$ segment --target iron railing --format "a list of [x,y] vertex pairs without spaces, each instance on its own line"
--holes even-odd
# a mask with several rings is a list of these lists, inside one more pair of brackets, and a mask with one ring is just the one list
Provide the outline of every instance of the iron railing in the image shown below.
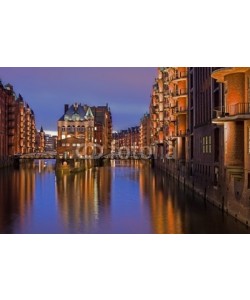
[[231,116],[242,115],[246,114],[250,114],[250,102],[246,102],[248,103],[238,103],[231,105],[216,107],[214,109],[214,113],[213,117],[216,118],[221,118]]

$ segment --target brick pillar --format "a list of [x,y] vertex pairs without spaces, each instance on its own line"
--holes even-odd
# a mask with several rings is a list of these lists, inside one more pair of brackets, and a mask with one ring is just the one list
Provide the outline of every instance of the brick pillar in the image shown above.
[[225,80],[227,83],[227,105],[230,106],[234,105],[238,103],[242,103],[246,102],[245,99],[245,74],[243,73],[234,73],[236,74],[232,74],[225,76]]
[[226,165],[235,166],[242,166],[243,168],[244,160],[244,122],[227,122],[225,125],[225,163]]

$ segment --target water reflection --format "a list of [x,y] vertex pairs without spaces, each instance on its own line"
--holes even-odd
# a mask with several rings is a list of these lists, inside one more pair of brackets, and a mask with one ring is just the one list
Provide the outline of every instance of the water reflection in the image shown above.
[[19,227],[22,227],[24,221],[28,216],[34,200],[35,184],[35,175],[32,167],[19,170],[1,170],[0,175],[0,188],[1,192],[0,205],[0,232],[12,233],[17,222]]
[[[174,200],[174,191],[170,183],[168,178],[159,172],[157,174],[154,170],[150,169],[149,165],[145,164],[140,166],[142,169],[140,173],[139,183],[140,187],[141,197],[149,207],[151,219],[152,233],[183,233],[181,214],[179,207],[176,204]],[[169,188],[164,188],[167,186]]]
[[140,167],[144,170],[140,172],[140,179],[139,181],[141,194],[141,198],[145,200],[144,204],[149,206],[151,227],[153,233],[250,233],[249,229],[245,226],[231,217],[224,214],[209,203],[204,202],[203,199],[199,199],[189,190],[185,189],[183,185],[178,183],[171,177],[161,171],[153,170],[144,164]]
[[95,169],[91,169],[83,173],[64,175],[58,175],[56,183],[57,197],[59,211],[61,215],[65,230],[67,232],[73,233],[74,232],[78,233],[83,232],[97,232],[100,224],[105,225],[105,221],[109,220],[111,196],[110,197],[111,189],[111,170],[108,168],[97,168]]
[[147,162],[135,161],[112,161],[110,166],[92,169],[82,173],[56,176],[53,161],[35,161],[24,166],[18,170],[10,169],[0,170],[0,188],[1,192],[0,205],[0,233],[248,233],[249,231],[246,227],[232,218],[222,214],[217,208],[194,197],[190,191],[186,190],[165,174],[152,170]]

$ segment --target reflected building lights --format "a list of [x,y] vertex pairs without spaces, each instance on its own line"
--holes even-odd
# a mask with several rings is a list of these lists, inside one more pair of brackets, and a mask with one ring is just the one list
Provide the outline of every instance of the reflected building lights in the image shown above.
[[163,179],[164,177],[159,173],[154,172],[154,170],[150,170],[150,165],[146,166],[142,164],[140,166],[139,178],[140,194],[142,199],[144,199],[144,205],[148,205],[151,216],[151,224],[153,233],[183,233],[181,217],[178,207],[174,207],[174,200],[171,193],[166,190],[166,184],[164,184]]
[[85,172],[72,175],[63,175],[57,176],[57,180],[56,182],[57,188],[58,206],[61,217],[62,217],[65,228],[70,232],[93,232],[97,228],[99,220],[103,218],[109,214],[110,207],[110,200],[111,180],[110,169],[96,168],[96,170],[89,169]]
[[0,198],[0,233],[15,233],[15,227],[22,228],[31,208],[34,197],[35,187],[35,174],[32,168],[27,169],[13,170],[1,170],[0,179],[0,186],[1,194],[5,196]]

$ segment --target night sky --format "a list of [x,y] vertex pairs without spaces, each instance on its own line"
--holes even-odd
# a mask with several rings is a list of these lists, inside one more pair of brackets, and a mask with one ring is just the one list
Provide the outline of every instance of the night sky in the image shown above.
[[151,90],[156,74],[156,68],[0,68],[0,78],[4,85],[8,83],[12,84],[17,95],[20,93],[29,104],[35,113],[37,127],[43,126],[45,130],[57,130],[57,121],[63,114],[64,104],[68,104],[79,103],[91,105],[104,105],[108,103],[111,109],[113,120],[113,129],[116,130],[126,129],[127,127],[139,125],[139,121],[142,115],[148,111]]

